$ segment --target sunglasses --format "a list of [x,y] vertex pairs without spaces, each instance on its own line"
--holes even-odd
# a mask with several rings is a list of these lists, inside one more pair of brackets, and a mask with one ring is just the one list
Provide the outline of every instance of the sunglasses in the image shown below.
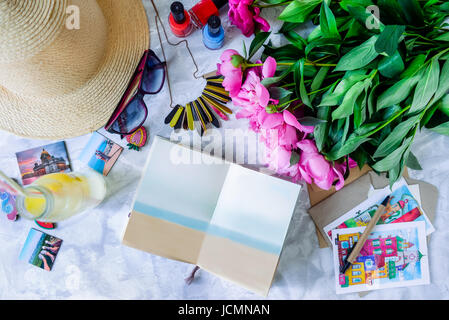
[[105,128],[108,132],[122,135],[130,135],[137,131],[144,123],[148,115],[148,109],[143,99],[146,94],[156,94],[160,92],[164,84],[166,75],[166,62],[161,62],[160,60],[152,50],[147,50],[143,55],[120,102],[107,123]]

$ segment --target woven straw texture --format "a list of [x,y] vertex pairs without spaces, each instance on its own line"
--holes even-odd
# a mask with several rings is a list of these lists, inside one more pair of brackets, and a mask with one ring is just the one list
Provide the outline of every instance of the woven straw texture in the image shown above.
[[[141,0],[0,0],[0,129],[25,137],[41,139],[62,139],[78,136],[92,132],[104,126],[118,103],[142,54],[149,46],[149,33],[147,16]],[[67,9],[71,4],[80,8],[80,30],[71,30],[66,27]]]

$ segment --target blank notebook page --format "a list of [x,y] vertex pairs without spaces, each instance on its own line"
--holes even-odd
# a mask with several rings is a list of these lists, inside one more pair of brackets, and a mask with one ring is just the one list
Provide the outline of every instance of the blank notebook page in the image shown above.
[[235,165],[231,165],[222,188],[208,231],[209,234],[225,238],[259,250],[278,255],[281,251],[289,224],[295,207],[300,188],[299,185]]

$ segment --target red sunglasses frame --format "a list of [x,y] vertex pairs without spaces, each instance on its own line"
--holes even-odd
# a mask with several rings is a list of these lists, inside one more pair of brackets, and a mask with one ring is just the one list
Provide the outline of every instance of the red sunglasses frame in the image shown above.
[[[143,99],[145,94],[156,94],[161,91],[165,82],[166,72],[166,61],[162,62],[151,49],[145,51],[127,87],[127,88],[120,101],[104,128],[109,132],[122,135],[129,135],[134,133],[141,127],[148,117],[148,109]],[[138,101],[145,113],[143,121],[134,129],[127,132],[119,132],[111,128],[116,121],[120,121],[119,117],[125,110],[136,98]],[[159,89],[153,92],[149,92],[142,89],[142,84],[145,74],[146,68],[163,68],[163,77]],[[131,94],[131,90],[135,90],[131,86],[137,77],[140,77],[137,92],[129,99],[128,99]],[[148,57],[153,57],[158,63],[151,67],[147,66]],[[125,101],[129,101],[126,104]]]

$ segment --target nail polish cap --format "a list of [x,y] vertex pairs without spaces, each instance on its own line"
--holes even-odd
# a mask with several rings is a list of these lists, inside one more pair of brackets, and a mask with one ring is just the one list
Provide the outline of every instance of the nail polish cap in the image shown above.
[[218,9],[222,8],[224,6],[228,3],[228,0],[212,0],[212,1],[216,7]]
[[185,21],[185,12],[184,7],[182,3],[178,1],[176,1],[172,3],[170,7],[170,10],[176,23],[181,24]]
[[214,15],[212,15],[208,20],[208,24],[209,32],[212,34],[216,34],[220,32],[221,21],[219,17]]

